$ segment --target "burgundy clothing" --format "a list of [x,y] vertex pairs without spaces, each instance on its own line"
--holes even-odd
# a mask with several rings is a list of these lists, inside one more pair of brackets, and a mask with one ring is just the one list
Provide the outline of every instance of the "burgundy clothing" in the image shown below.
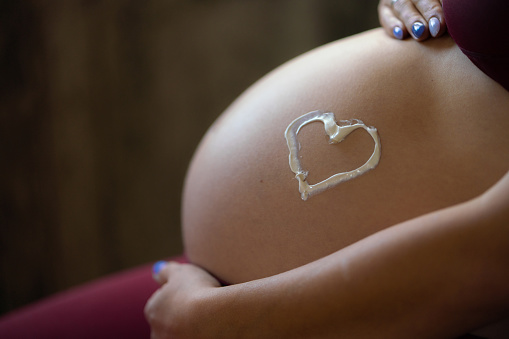
[[[12,312],[0,318],[0,338],[13,339],[97,339],[106,338],[137,339],[150,338],[150,328],[144,317],[144,306],[149,298],[159,286],[152,278],[152,264],[112,275],[67,291]],[[170,259],[179,262],[188,262],[184,257]]]
[[509,13],[509,0],[443,0],[443,6],[445,18],[449,33],[453,39],[462,51],[477,67],[494,80],[501,84],[505,89],[509,91],[509,31],[506,26],[508,22],[507,17]]

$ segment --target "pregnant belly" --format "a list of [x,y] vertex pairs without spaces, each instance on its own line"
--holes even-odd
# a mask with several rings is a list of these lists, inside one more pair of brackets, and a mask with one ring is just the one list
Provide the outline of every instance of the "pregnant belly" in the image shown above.
[[[475,115],[484,122],[491,117],[484,112],[456,111],[441,102],[425,106],[417,100],[409,99],[388,103],[385,99],[393,90],[388,82],[361,94],[355,89],[370,82],[378,73],[351,62],[371,55],[363,43],[362,54],[328,51],[335,63],[351,65],[331,72],[320,53],[305,58],[271,75],[246,93],[211,127],[194,156],[186,180],[183,197],[183,230],[185,250],[191,261],[203,267],[224,281],[237,283],[280,273],[327,255],[382,229],[416,216],[472,198],[485,190],[507,171],[509,161],[505,121],[489,131],[478,128]],[[334,112],[337,120],[359,119],[377,128],[381,139],[381,160],[376,168],[360,176],[302,200],[297,181],[289,165],[289,152],[284,133],[288,125],[299,116],[317,109]],[[328,143],[323,124],[317,122],[306,125],[299,133],[301,165],[309,171],[308,182],[315,183],[337,173],[351,170],[363,165],[374,151],[374,138],[362,128],[352,133],[341,143],[334,145]],[[458,132],[450,128],[460,115],[470,116]],[[408,98],[419,96],[420,87],[412,88],[411,82],[405,89]],[[397,55],[400,51],[385,47],[383,51]],[[355,42],[346,43],[346,50],[355,51],[351,44]],[[403,66],[400,78],[409,78]],[[433,109],[437,105],[444,107],[443,111]],[[378,33],[370,33],[372,38],[379,38]],[[372,54],[378,57],[379,53],[376,48]],[[464,142],[470,143],[467,149]]]
[[[241,113],[234,113],[229,117],[221,120],[206,137],[196,154],[188,174],[184,192],[183,221],[185,248],[191,261],[205,268],[225,281],[236,283],[272,275],[304,264],[336,251],[377,231],[413,217],[472,198],[484,190],[503,173],[503,167],[484,172],[484,178],[479,178],[475,167],[462,166],[460,159],[448,158],[451,152],[443,149],[441,155],[433,151],[439,149],[431,144],[431,151],[421,144],[410,145],[385,128],[380,128],[382,155],[379,165],[365,174],[313,196],[304,201],[299,192],[298,183],[289,167],[288,150],[283,134],[285,124],[275,124],[271,121],[256,122],[243,119]],[[303,129],[299,135],[303,165],[310,169],[308,179],[312,184],[337,172],[344,172],[361,166],[373,151],[373,139],[366,133],[357,130],[345,140],[343,145],[328,145],[321,123]],[[483,154],[476,154],[478,160]]]

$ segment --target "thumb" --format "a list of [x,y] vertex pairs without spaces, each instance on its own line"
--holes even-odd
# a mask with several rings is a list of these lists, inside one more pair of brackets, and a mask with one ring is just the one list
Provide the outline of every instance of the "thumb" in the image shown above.
[[163,269],[167,266],[168,266],[168,262],[162,260],[155,263],[152,268],[152,275],[155,281],[156,280],[159,284],[163,285],[167,282],[169,278],[168,274],[168,270]]

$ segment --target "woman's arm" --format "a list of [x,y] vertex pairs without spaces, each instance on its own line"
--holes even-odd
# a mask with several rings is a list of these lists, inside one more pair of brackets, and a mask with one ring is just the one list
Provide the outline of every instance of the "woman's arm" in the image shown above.
[[146,313],[154,331],[154,338],[164,338],[171,333],[177,337],[297,338],[301,337],[390,338],[449,338],[460,335],[503,317],[509,308],[509,173],[480,198],[405,222],[380,232],[326,257],[296,269],[274,276],[237,285],[218,288],[218,283],[204,271],[192,265],[169,264],[156,276],[163,285],[147,304]]

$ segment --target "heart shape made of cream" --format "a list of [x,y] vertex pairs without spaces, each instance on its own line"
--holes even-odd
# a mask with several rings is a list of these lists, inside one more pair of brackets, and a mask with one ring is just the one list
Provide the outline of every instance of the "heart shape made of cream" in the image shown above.
[[[318,193],[359,176],[374,168],[378,165],[381,155],[381,145],[379,136],[376,128],[367,126],[360,120],[340,120],[339,126],[336,122],[334,113],[330,112],[314,111],[303,115],[290,123],[285,132],[285,136],[289,151],[289,160],[290,168],[299,182],[299,190],[302,200],[306,200],[311,196]],[[306,179],[309,172],[303,170],[298,155],[300,145],[297,139],[297,135],[302,127],[306,124],[317,121],[321,121],[324,125],[325,131],[329,138],[329,144],[341,143],[348,135],[358,128],[362,128],[370,134],[375,143],[374,151],[366,163],[354,170],[346,172],[337,173],[322,181],[313,185],[308,183]]]

